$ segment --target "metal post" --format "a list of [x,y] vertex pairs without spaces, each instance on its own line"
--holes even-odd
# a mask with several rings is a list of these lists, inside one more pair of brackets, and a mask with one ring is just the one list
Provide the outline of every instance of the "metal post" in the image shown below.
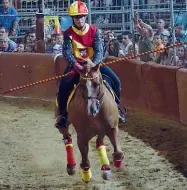
[[131,12],[130,16],[131,14],[130,19],[130,23],[132,36],[133,50],[135,56],[135,34],[134,36],[135,32],[134,19],[134,0],[131,0]]
[[36,40],[37,38],[36,47],[36,52],[39,53],[45,53],[45,49],[44,34],[44,14],[42,13],[37,13],[36,16]]
[[[145,9],[145,5],[144,7],[145,3],[145,0],[139,0],[139,9]],[[144,17],[143,19],[144,16],[144,13],[142,12],[140,13],[140,17],[143,21]]]
[[42,13],[44,13],[45,9],[45,5],[44,0],[42,0]]
[[125,9],[123,5],[122,9],[123,13],[122,14],[122,29],[124,32],[125,28]]
[[91,24],[91,4],[90,0],[88,0],[88,13],[89,11],[88,18],[88,23]]
[[69,7],[71,3],[70,0],[68,0],[68,7]]
[[[171,0],[170,3],[171,18],[171,27],[172,31],[171,29],[172,35],[172,40],[173,44],[175,44],[175,40],[176,42],[175,37],[175,30],[174,25],[175,27],[174,13],[173,4],[173,0]],[[174,59],[176,63],[176,47],[174,47],[174,53],[173,51],[174,55]]]

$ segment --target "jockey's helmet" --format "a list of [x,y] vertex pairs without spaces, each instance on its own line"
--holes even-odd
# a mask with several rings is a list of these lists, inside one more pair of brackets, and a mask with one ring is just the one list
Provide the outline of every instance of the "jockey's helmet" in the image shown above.
[[73,16],[86,15],[88,14],[88,9],[85,3],[80,1],[80,0],[73,2],[68,9],[68,12],[69,16]]

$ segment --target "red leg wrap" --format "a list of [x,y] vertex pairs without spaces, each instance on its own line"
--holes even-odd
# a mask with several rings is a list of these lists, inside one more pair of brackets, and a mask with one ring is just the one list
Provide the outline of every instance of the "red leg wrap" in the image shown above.
[[66,139],[64,139],[64,142],[66,147],[67,159],[67,163],[68,167],[73,168],[75,167],[76,163],[74,155],[73,148],[72,139],[70,138]]
[[114,161],[114,166],[117,168],[121,167],[123,163],[122,164],[122,160],[118,160]]
[[67,162],[70,167],[74,167],[76,164],[75,157],[74,159],[73,145],[71,144],[66,144],[67,159]]

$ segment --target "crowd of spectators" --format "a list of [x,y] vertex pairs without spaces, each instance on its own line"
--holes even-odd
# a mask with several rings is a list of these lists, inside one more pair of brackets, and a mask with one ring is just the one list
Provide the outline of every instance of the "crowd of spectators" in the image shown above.
[[[171,66],[187,67],[187,46],[183,45],[176,48],[176,56],[174,56],[174,48],[170,48],[165,50],[159,51],[159,50],[172,44],[172,34],[170,30],[165,28],[165,22],[162,18],[157,20],[157,28],[154,32],[149,23],[146,23],[140,19],[136,12],[134,16],[134,21],[136,29],[137,35],[136,35],[134,43],[132,41],[132,33],[128,31],[124,31],[121,35],[117,36],[115,34],[113,31],[103,31],[104,51],[104,57],[109,55],[118,57],[129,56],[133,56],[137,54],[153,50],[158,51],[151,54],[141,56],[136,59],[146,62],[151,61],[159,64]],[[185,30],[184,31],[184,26],[180,24],[176,24],[174,30],[175,28],[175,42],[178,43],[187,41],[187,34]]]
[[[157,28],[155,32],[150,23],[145,20],[143,21],[139,16],[136,11],[134,14],[134,22],[136,30],[136,35],[133,42],[132,39],[132,33],[128,31],[125,31],[121,34],[117,36],[114,31],[108,30],[100,30],[100,34],[102,39],[103,49],[103,56],[105,57],[109,56],[122,57],[136,54],[146,52],[152,50],[159,50],[159,49],[172,44],[172,28],[165,28],[165,21],[162,19],[158,19],[156,24]],[[2,6],[0,9],[0,52],[15,52],[19,53],[30,52],[36,52],[36,28],[34,24],[30,31],[26,33],[24,39],[15,41],[17,35],[19,31],[19,20],[17,11],[12,7],[10,5],[9,0],[2,0]],[[171,48],[148,55],[144,55],[137,58],[137,59],[145,62],[152,61],[159,64],[166,65],[185,67],[187,67],[187,47],[184,45],[176,48],[176,56],[174,56],[174,49]],[[64,32],[60,31],[55,33],[51,33],[46,32],[45,37],[46,53],[55,54],[63,54],[62,50],[63,42],[63,33]],[[176,43],[181,42],[187,41],[187,34],[182,24],[176,24],[174,30],[175,28],[175,37]],[[94,0],[93,3],[97,3]]]

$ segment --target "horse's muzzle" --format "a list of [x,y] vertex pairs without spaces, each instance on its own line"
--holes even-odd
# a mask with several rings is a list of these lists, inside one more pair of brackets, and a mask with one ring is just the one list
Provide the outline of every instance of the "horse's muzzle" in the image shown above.
[[101,105],[100,107],[100,101],[98,100],[90,106],[90,114],[88,115],[92,115],[90,116],[94,117],[99,113]]

